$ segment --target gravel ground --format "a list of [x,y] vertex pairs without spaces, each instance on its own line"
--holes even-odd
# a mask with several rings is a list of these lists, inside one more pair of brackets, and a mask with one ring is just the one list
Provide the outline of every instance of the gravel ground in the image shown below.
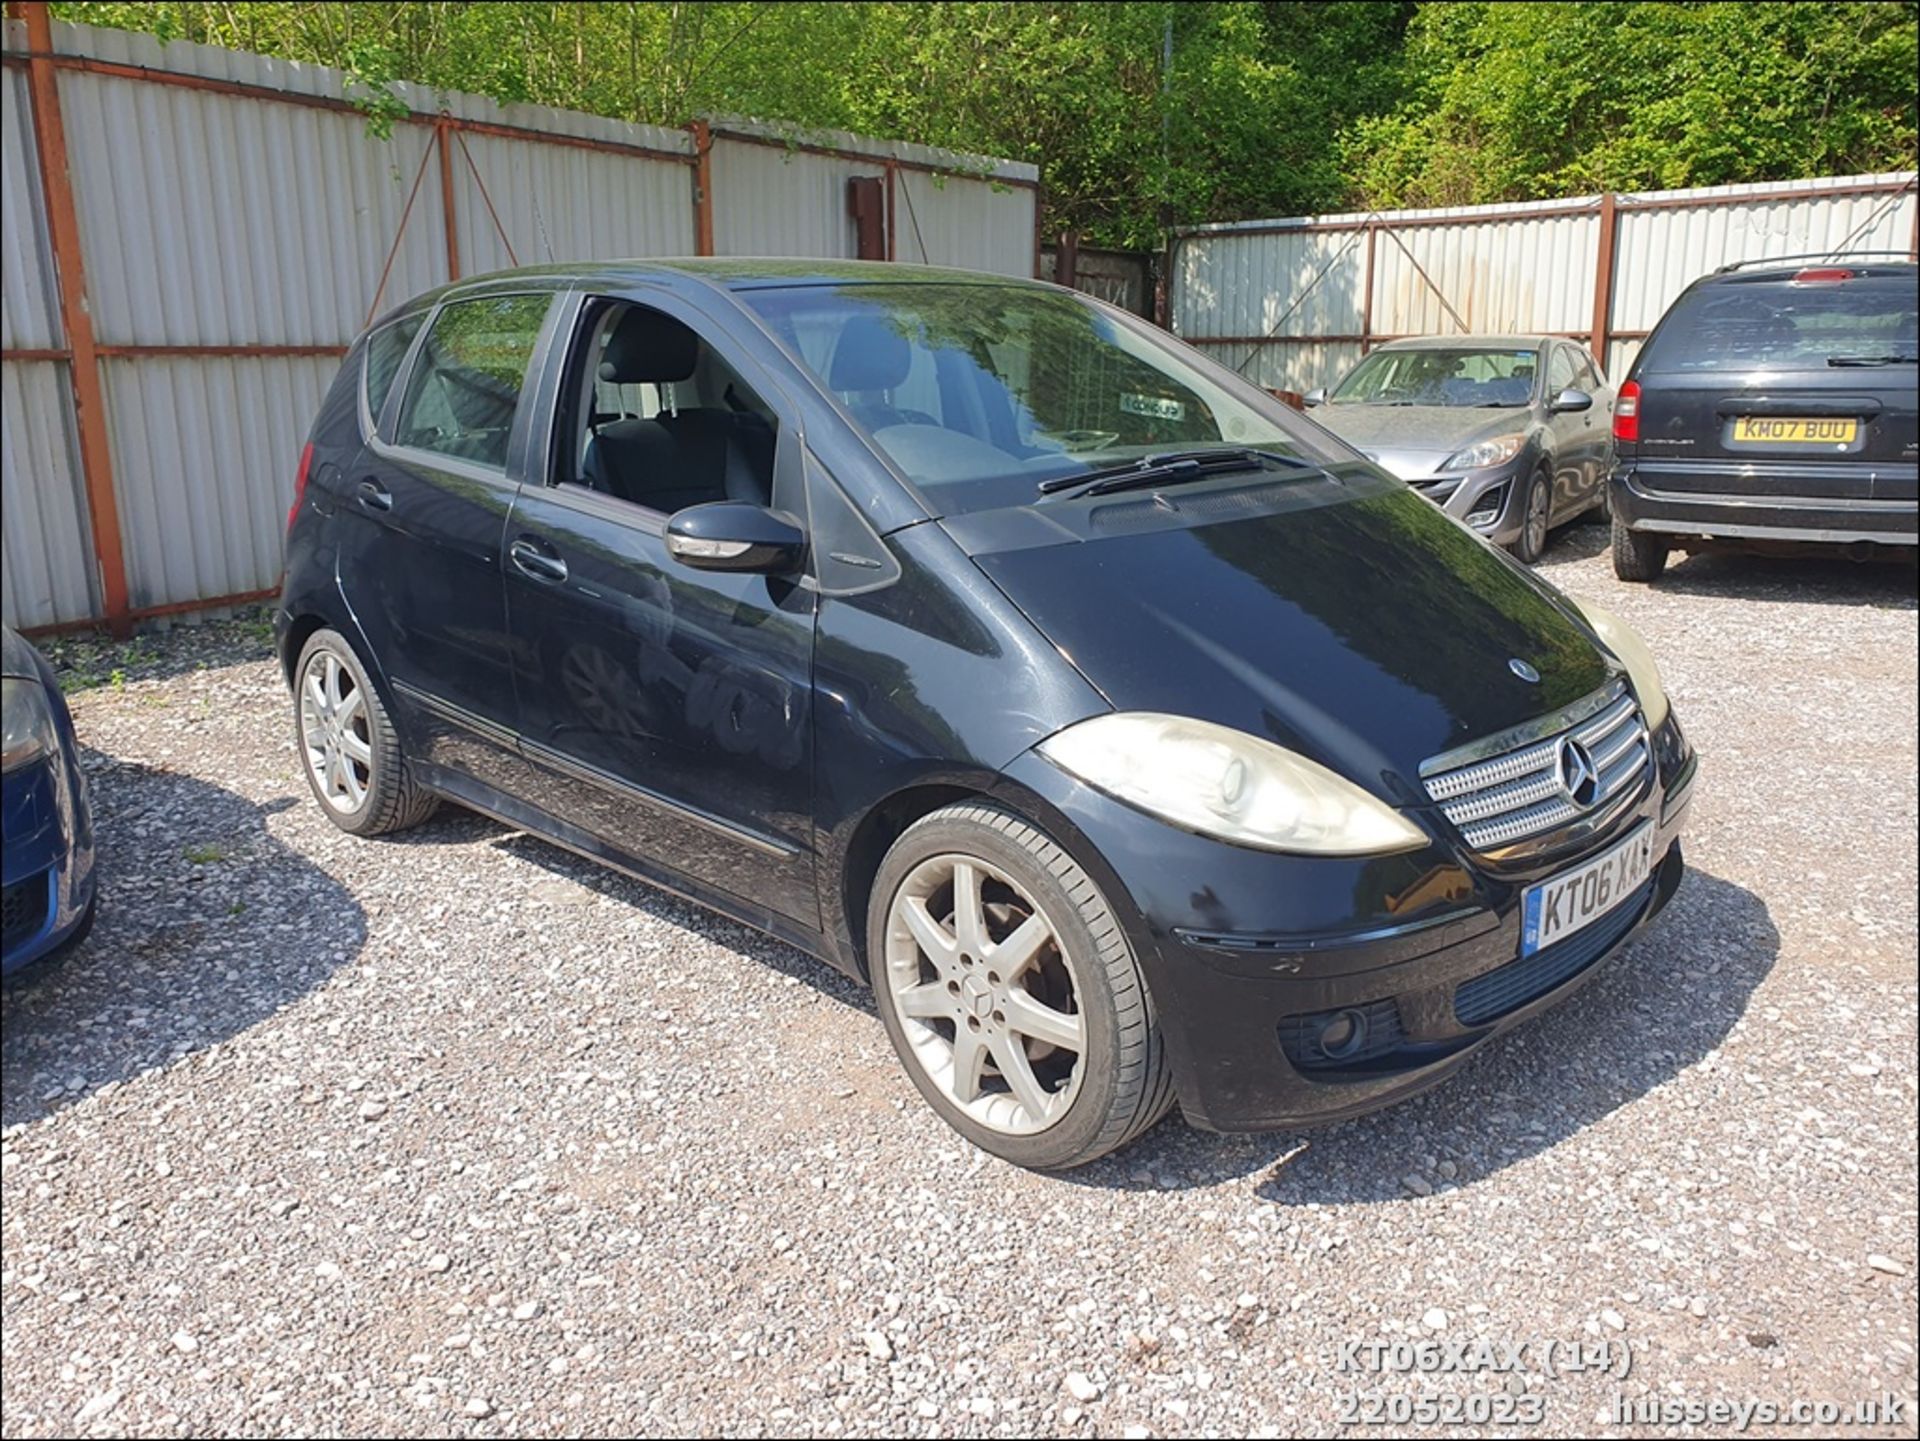
[[[1916,615],[1914,570],[1711,557],[1683,562],[1655,589],[1616,585],[1592,525],[1559,539],[1545,569],[1645,630],[1705,760],[1688,841],[1692,873],[1670,912],[1594,984],[1427,1097],[1317,1133],[1218,1139],[1171,1120],[1122,1154],[1063,1179],[1018,1172],[970,1150],[917,1101],[862,990],[785,947],[489,822],[453,811],[401,840],[357,842],[326,824],[295,771],[285,697],[256,619],[65,651],[102,831],[105,901],[93,937],[55,969],[8,988],[4,1005],[4,1434],[842,1433],[1163,1435],[1327,1432],[1352,1394],[1539,1397],[1542,1435],[1615,1430],[1612,1398],[1907,1401],[1904,1421],[1857,1434],[1914,1434],[1916,1283]],[[1422,1339],[1626,1343],[1630,1375],[1524,1369],[1426,1377],[1343,1372],[1341,1343]]]

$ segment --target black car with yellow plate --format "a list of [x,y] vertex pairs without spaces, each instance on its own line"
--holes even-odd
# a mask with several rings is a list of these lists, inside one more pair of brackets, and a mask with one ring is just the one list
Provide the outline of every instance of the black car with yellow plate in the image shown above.
[[1620,390],[1614,413],[1615,461],[1610,490],[1614,568],[1622,580],[1649,581],[1660,576],[1671,550],[1729,543],[1748,548],[1813,545],[1841,548],[1859,558],[1910,558],[1920,535],[1920,440],[1915,428],[1920,326],[1916,313],[1916,265],[1909,260],[1850,255],[1772,260],[1727,267],[1697,281],[1679,296],[1653,330]]

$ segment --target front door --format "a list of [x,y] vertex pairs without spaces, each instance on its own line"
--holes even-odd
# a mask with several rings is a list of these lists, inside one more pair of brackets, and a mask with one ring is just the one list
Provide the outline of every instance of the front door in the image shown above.
[[[549,483],[528,482],[515,500],[506,530],[508,621],[517,657],[520,737],[546,809],[623,853],[642,872],[684,878],[811,927],[817,925],[811,822],[811,672],[814,596],[797,578],[702,572],[681,565],[667,555],[663,526],[672,510],[706,501],[737,498],[775,504],[774,473],[796,472],[799,437],[790,412],[774,409],[772,387],[710,345],[695,314],[593,299],[583,305],[556,390]],[[805,514],[797,498],[781,508]]]
[[408,753],[417,761],[466,771],[491,785],[511,790],[524,774],[512,742],[513,694],[502,577],[502,537],[516,485],[512,446],[524,423],[520,398],[553,296],[542,291],[450,300],[435,312],[409,366],[403,390],[345,478],[343,503],[352,513],[339,565],[345,597],[393,694]]

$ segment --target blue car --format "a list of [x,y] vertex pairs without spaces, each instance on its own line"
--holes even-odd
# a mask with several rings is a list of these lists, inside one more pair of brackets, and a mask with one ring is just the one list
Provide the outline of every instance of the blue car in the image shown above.
[[0,672],[4,672],[4,749],[0,753],[0,880],[3,884],[3,925],[0,929],[0,972],[8,974],[85,935],[93,920],[96,898],[94,839],[86,783],[79,767],[76,738],[68,710],[46,659],[8,627],[0,635]]

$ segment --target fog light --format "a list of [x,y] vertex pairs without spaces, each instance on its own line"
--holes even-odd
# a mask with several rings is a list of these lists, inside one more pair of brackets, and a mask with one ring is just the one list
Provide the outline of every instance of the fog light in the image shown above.
[[1353,1009],[1346,1009],[1333,1014],[1321,1028],[1318,1038],[1319,1047],[1329,1059],[1338,1060],[1353,1055],[1364,1045],[1367,1034],[1367,1021],[1362,1013]]
[[1477,528],[1488,528],[1496,524],[1505,502],[1507,486],[1503,484],[1491,490],[1476,500],[1466,519],[1468,524]]

